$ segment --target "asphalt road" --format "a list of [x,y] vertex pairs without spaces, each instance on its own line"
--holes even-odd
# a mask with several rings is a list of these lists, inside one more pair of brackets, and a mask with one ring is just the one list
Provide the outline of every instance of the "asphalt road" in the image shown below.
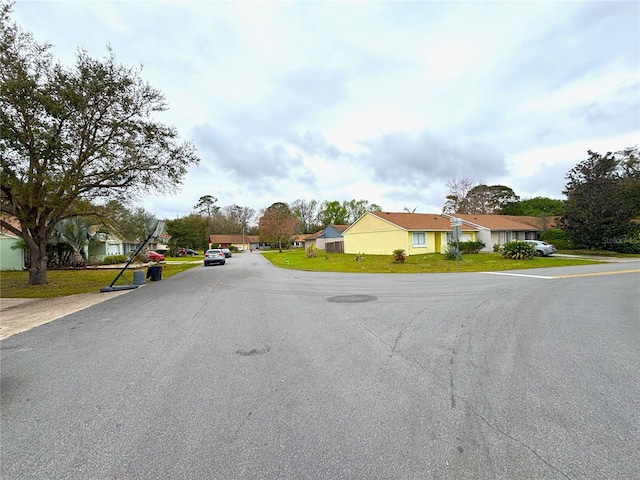
[[246,254],[231,257],[225,266],[200,267],[138,289],[1,341],[1,479],[606,479],[637,479],[640,466],[640,262],[491,274],[372,275],[299,272],[274,268],[259,254]]

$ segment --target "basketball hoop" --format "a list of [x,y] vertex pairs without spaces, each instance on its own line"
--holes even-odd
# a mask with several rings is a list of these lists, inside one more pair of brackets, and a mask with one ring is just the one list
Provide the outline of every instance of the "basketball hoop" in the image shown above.
[[156,225],[154,232],[151,235],[151,237],[155,237],[157,238],[164,234],[165,221],[159,220]]

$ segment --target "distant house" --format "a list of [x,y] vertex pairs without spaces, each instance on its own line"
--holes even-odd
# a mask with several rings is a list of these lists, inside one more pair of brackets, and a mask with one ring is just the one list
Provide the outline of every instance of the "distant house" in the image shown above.
[[209,244],[210,248],[229,248],[231,245],[240,249],[249,250],[258,249],[261,245],[259,236],[253,235],[244,235],[240,234],[234,235],[221,235],[209,235]]
[[[396,212],[367,212],[342,233],[344,245],[344,253],[356,254],[361,253],[367,254],[390,255],[395,249],[404,249],[408,255],[442,252],[443,249],[452,238],[452,229],[450,219],[438,214],[431,214]],[[464,223],[461,229],[462,235],[461,240],[475,240],[478,228]]]
[[[23,270],[26,266],[25,256],[27,250],[17,247],[22,243],[22,239],[12,232],[0,227],[0,270]],[[3,219],[8,223],[19,230],[20,230],[20,224],[18,220],[13,217],[8,217],[4,216]]]
[[303,235],[298,235],[294,236],[291,242],[291,248],[305,248],[305,242],[307,238],[309,235],[305,234]]
[[534,240],[539,238],[539,234],[546,229],[555,227],[555,217],[542,218],[527,216],[456,214],[443,214],[444,217],[451,218],[455,217],[460,219],[466,224],[477,229],[477,239],[482,240],[485,244],[483,251],[491,251],[494,244],[501,246],[510,241],[519,240]]
[[86,248],[87,259],[95,258],[101,261],[107,256],[124,255],[129,252],[125,250],[125,242],[118,235],[98,231],[99,226],[95,226],[91,228],[91,239]]
[[322,230],[314,234],[307,236],[305,240],[305,248],[309,248],[312,245],[319,249],[324,250],[329,253],[341,253],[344,251],[344,247],[342,233],[349,228],[349,225],[329,225]]

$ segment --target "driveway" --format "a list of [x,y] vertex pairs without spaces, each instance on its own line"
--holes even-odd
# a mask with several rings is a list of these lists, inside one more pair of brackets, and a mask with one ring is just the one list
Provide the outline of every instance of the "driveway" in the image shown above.
[[0,298],[0,340],[63,317],[128,292],[128,291],[105,292],[99,292],[44,299]]

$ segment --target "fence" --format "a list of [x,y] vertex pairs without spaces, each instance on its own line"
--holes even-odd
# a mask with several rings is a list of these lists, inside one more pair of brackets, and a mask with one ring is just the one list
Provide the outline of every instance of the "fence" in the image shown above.
[[341,242],[333,242],[329,243],[329,242],[325,243],[325,253],[344,253],[344,243],[340,241]]

